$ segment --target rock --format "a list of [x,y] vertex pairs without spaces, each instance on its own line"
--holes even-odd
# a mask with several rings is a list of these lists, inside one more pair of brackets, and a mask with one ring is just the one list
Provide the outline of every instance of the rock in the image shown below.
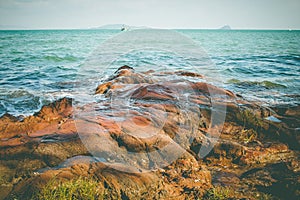
[[103,94],[107,93],[108,90],[112,88],[111,87],[112,83],[110,82],[105,82],[107,83],[100,84],[96,89],[95,94]]
[[5,182],[6,191],[8,191],[12,188],[14,184],[27,177],[36,170],[49,166],[54,166],[68,158],[78,154],[86,154],[88,153],[84,146],[79,140],[74,122],[72,119],[73,108],[72,110],[72,99],[64,98],[42,107],[40,111],[31,116],[26,117],[22,120],[7,114],[6,114],[0,118],[0,165],[5,167],[10,166],[13,170],[1,179]]
[[[261,192],[271,193],[275,197],[283,197],[278,192],[281,187],[292,199],[299,197],[299,128],[299,111],[298,107],[286,109],[281,107],[269,108],[245,100],[230,91],[202,82],[203,76],[197,73],[180,71],[170,72],[156,72],[152,70],[142,73],[137,72],[132,68],[125,65],[118,69],[112,76],[97,87],[95,93],[99,95],[105,94],[100,102],[79,107],[83,116],[73,118],[73,110],[72,99],[64,98],[42,107],[40,111],[29,117],[15,117],[5,113],[0,119],[0,190],[5,190],[0,199],[20,197],[29,198],[54,178],[63,181],[74,180],[80,177],[95,178],[102,192],[108,191],[108,199],[192,199],[201,198],[208,189],[217,185],[234,187],[240,194],[236,198],[256,199]],[[212,125],[213,114],[220,115],[226,111],[225,122],[217,121]],[[200,157],[201,149],[213,148],[205,158]],[[274,117],[280,121],[269,121]]]
[[180,71],[176,71],[175,74],[182,76],[187,76],[191,77],[204,78],[204,76],[200,74],[192,72]]
[[[145,173],[136,173],[134,167],[131,173],[126,173],[118,171],[106,165],[99,162],[90,164],[84,163],[79,163],[66,168],[55,169],[51,169],[28,179],[20,182],[15,186],[12,192],[16,197],[31,197],[37,191],[50,181],[54,179],[65,181],[72,179],[80,177],[94,178],[100,183],[110,190],[108,197],[110,199],[120,199],[125,196],[130,199],[138,197],[145,198],[156,198],[160,199],[175,198],[183,199],[188,197],[191,198],[190,191],[198,191],[198,195],[202,193],[207,189],[211,187],[210,182],[210,173],[205,169],[199,167],[196,160],[192,157],[188,158],[183,158],[172,164],[165,170],[156,171]],[[129,166],[122,166],[127,168]]]
[[4,147],[6,146],[21,145],[29,141],[28,137],[38,137],[46,135],[55,134],[76,134],[75,126],[72,122],[71,118],[72,116],[72,99],[64,98],[42,107],[40,111],[36,113],[32,116],[29,116],[20,121],[17,118],[7,114],[3,115],[0,119],[0,140],[0,146]]
[[125,65],[123,66],[118,68],[115,72],[116,73],[117,73],[124,69],[131,70],[133,71],[134,69],[132,67]]
[[[72,99],[70,98],[63,98],[61,99],[56,101],[48,105],[42,107],[40,111],[34,114],[34,116],[39,117],[45,120],[49,121],[56,120],[60,118],[64,118],[69,117],[72,115]],[[26,120],[25,118],[24,122]]]
[[257,150],[248,148],[240,158],[240,160],[241,164],[252,165],[259,165],[272,164],[276,163],[281,162],[284,160],[289,160],[295,156],[292,151],[290,151],[286,145],[282,144],[273,144],[269,147],[265,148],[260,148]]
[[160,85],[155,85],[151,84],[153,85],[148,85],[139,87],[138,89],[133,92],[132,97],[133,98],[137,99],[141,99],[148,100],[148,99],[155,100],[174,100],[175,98],[171,93],[173,92],[167,87]]

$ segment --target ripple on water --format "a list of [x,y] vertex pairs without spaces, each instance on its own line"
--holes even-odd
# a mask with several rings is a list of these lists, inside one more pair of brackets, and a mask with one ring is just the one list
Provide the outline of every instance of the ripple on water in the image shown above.
[[42,105],[42,100],[40,96],[41,95],[35,95],[32,93],[28,91],[21,89],[16,89],[18,90],[8,91],[1,91],[0,98],[1,105],[0,110],[1,115],[7,112],[14,115],[32,114],[33,112],[39,110]]
[[[86,76],[92,91],[99,79],[89,80],[88,79],[97,75],[97,71],[91,70],[85,70],[86,74],[77,74],[80,65],[100,43],[118,33],[118,31],[96,30],[50,31],[0,31],[1,44],[0,63],[0,114],[7,111],[11,113],[33,113],[47,99],[52,95],[75,92],[70,83],[74,82],[78,76]],[[299,96],[295,96],[300,91],[300,82],[299,78],[300,70],[299,32],[240,31],[220,32],[221,31],[182,30],[181,32],[192,38],[207,50],[216,66],[215,68],[205,67],[199,69],[199,73],[209,77],[220,75],[227,88],[250,98],[257,98],[267,102],[275,101],[288,104],[294,102],[299,103]],[[131,65],[145,71],[150,69],[163,70],[165,66],[178,70],[188,70],[180,58],[176,59],[165,52],[159,52],[155,55],[141,52],[131,52],[115,63],[119,67],[124,64]]]
[[82,58],[75,57],[77,56],[69,55],[62,56],[54,55],[47,55],[42,58],[48,61],[59,62],[75,62],[81,59]]
[[236,85],[236,86],[248,88],[251,87],[262,87],[268,89],[282,88],[286,88],[286,86],[282,84],[277,83],[265,80],[266,81],[241,81],[237,79],[231,79],[227,81],[227,83]]

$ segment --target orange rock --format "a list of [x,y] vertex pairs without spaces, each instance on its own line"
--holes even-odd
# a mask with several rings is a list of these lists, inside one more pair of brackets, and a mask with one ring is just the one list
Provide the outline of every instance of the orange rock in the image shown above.
[[132,98],[150,100],[148,99],[157,100],[173,100],[174,98],[171,94],[171,93],[170,89],[160,85],[145,85],[147,86],[142,86],[133,92],[132,97]]
[[235,95],[230,91],[222,89],[207,83],[202,82],[199,82],[191,84],[191,86],[196,92],[200,92],[201,93],[206,94],[213,97],[214,98],[216,98],[215,95],[217,96],[220,95],[227,95],[228,97],[235,98]]
[[[26,143],[30,141],[27,136],[31,137],[40,137],[53,134],[76,134],[76,129],[74,124],[70,118],[73,112],[72,105],[72,100],[67,98],[63,98],[41,108],[41,110],[33,115],[34,116],[29,116],[20,121],[15,117],[6,114],[0,118],[0,139],[2,139],[0,142],[0,146],[14,146],[18,144],[20,145]],[[20,139],[14,139],[14,137],[18,137]],[[10,145],[10,139],[13,139]]]
[[[200,74],[184,71],[157,73],[150,71],[143,73],[138,73],[128,66],[123,66],[116,71],[112,78],[97,87],[96,94],[107,94],[101,105],[88,104],[82,107],[83,117],[73,119],[72,99],[64,98],[45,106],[38,112],[23,119],[6,114],[0,118],[0,168],[10,172],[4,179],[10,183],[9,190],[14,189],[11,193],[22,197],[29,195],[55,177],[64,181],[81,177],[94,177],[99,182],[99,186],[104,185],[108,188],[112,199],[193,199],[200,198],[208,188],[212,187],[212,179],[218,183],[232,186],[243,193],[247,190],[257,192],[254,187],[248,188],[249,184],[265,184],[263,178],[258,181],[249,175],[263,167],[272,166],[267,173],[272,174],[290,161],[290,166],[281,174],[289,174],[284,178],[289,188],[297,187],[297,175],[295,171],[299,162],[297,137],[298,107],[294,109],[275,109],[283,123],[273,124],[263,119],[274,112],[255,103],[249,102],[240,98],[231,92],[203,82],[195,82],[176,80],[168,81],[167,76],[172,75],[204,78]],[[107,158],[108,163],[93,163],[82,160],[77,160],[66,165],[60,164],[79,155],[89,155],[95,153],[104,157],[109,154]],[[211,127],[212,107],[226,108],[226,116],[225,123],[216,124]],[[111,93],[116,98],[122,98],[124,94],[130,94],[131,100],[127,110],[111,104]],[[213,148],[205,158],[201,159],[199,155],[201,148]],[[151,75],[164,76],[164,82],[157,82]],[[55,167],[41,170],[33,175],[33,171],[44,167]],[[277,183],[283,187],[285,182],[278,178]],[[254,199],[258,196],[245,196],[249,199]],[[146,174],[145,168],[154,169]],[[119,163],[119,159],[125,161],[127,165]],[[79,139],[77,131],[81,134]],[[217,137],[212,140],[211,136]],[[13,188],[12,182],[16,184]],[[1,190],[4,184],[0,185]]]
[[204,76],[200,74],[192,72],[182,71],[176,71],[175,74],[183,76],[195,77],[200,78],[204,78]]
[[105,82],[107,83],[100,84],[96,89],[95,94],[103,94],[107,93],[107,92],[110,88],[112,84],[111,82]]

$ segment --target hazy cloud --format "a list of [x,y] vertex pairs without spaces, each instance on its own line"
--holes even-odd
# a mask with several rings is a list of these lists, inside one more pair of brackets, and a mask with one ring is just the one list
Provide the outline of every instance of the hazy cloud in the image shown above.
[[300,29],[300,10],[300,0],[204,0],[103,0],[0,0],[0,25],[34,28],[85,28],[99,26],[104,24],[119,23],[165,28],[216,28],[228,24],[235,28],[249,28],[290,29]]

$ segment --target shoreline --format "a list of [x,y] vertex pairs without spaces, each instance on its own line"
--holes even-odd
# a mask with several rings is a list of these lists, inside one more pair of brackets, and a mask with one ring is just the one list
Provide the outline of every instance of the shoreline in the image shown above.
[[[85,63],[84,59],[89,59],[90,54],[96,47],[107,39],[114,36],[116,32],[96,31],[64,31],[54,32],[41,31],[37,32],[24,32],[25,39],[19,36],[20,32],[3,32],[3,52],[7,52],[2,58],[1,63],[3,67],[1,76],[2,82],[0,111],[0,115],[8,112],[13,115],[17,114],[30,113],[34,110],[38,111],[43,104],[50,103],[53,99],[51,95],[56,99],[66,96],[59,91],[72,91],[72,82],[79,74],[80,65]],[[200,44],[209,54],[208,58],[217,65],[213,69],[198,68],[200,74],[211,75],[211,70],[222,75],[220,80],[224,80],[226,88],[244,96],[272,103],[278,99],[279,103],[300,102],[299,96],[292,96],[298,89],[297,65],[299,67],[298,45],[298,33],[277,32],[255,33],[240,32],[196,31],[180,31]],[[157,67],[164,61],[153,61],[145,59],[139,64],[142,68],[144,62]],[[173,64],[172,68],[178,65],[177,61],[170,58],[169,62]],[[30,52],[26,49],[27,45],[32,45],[33,49]],[[138,56],[132,60],[140,59]],[[13,42],[14,46],[9,45]],[[273,94],[277,96],[272,98]]]
[[[94,177],[101,191],[109,190],[108,198],[134,197],[149,198],[154,196],[158,198],[187,197],[203,197],[219,187],[235,188],[235,192],[228,194],[227,198],[244,198],[255,199],[259,196],[270,195],[277,198],[289,194],[291,198],[296,198],[299,187],[297,179],[300,170],[299,153],[299,128],[300,106],[293,109],[283,108],[270,109],[247,101],[229,91],[201,82],[202,75],[183,71],[162,74],[151,71],[138,73],[128,66],[123,66],[95,89],[95,94],[103,97],[96,105],[91,104],[78,108],[71,98],[63,98],[43,106],[41,110],[30,116],[20,119],[7,114],[0,118],[0,167],[5,174],[1,174],[1,191],[6,191],[0,199],[14,197],[29,198],[53,179],[65,182],[83,177]],[[171,75],[181,80],[186,76],[199,77],[199,82],[159,81],[161,76]],[[180,143],[180,148],[174,145],[172,148],[186,149],[181,153],[177,154],[166,149],[158,154],[151,154],[169,145]],[[226,106],[226,115],[223,122],[217,122],[211,127],[214,112],[219,116],[222,110]],[[123,103],[115,104],[130,93],[130,109]],[[189,106],[184,107],[182,94],[189,94]],[[88,130],[106,130],[104,135]],[[207,148],[211,150],[206,156],[201,156]],[[210,146],[213,138],[217,138],[214,146]],[[278,187],[287,192],[281,194]],[[213,111],[214,106],[221,110]],[[116,146],[108,146],[108,144],[119,144]],[[134,190],[137,186],[141,190]],[[154,188],[151,192],[148,188]]]

